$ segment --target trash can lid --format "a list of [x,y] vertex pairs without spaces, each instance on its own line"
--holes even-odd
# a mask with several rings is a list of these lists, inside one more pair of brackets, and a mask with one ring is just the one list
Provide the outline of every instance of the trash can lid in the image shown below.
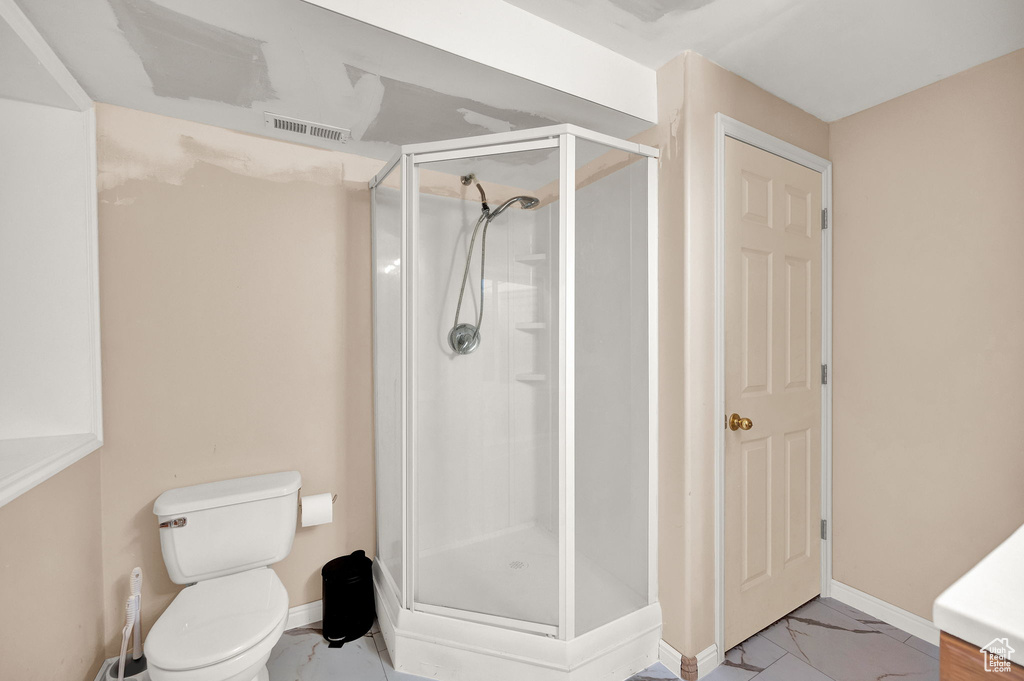
[[351,554],[333,559],[325,564],[322,569],[322,577],[327,578],[337,578],[368,569],[372,564],[372,560],[366,556],[365,551],[361,550],[357,550]]

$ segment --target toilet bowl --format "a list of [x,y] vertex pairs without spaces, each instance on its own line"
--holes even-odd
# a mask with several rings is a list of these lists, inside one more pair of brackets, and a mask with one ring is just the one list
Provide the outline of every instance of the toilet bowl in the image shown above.
[[164,492],[153,507],[160,523],[161,548],[172,582],[187,584],[153,625],[145,643],[151,681],[269,681],[266,665],[272,650],[284,631],[288,613],[288,596],[285,588],[270,566],[289,554],[296,524],[299,473],[291,472],[212,483]]

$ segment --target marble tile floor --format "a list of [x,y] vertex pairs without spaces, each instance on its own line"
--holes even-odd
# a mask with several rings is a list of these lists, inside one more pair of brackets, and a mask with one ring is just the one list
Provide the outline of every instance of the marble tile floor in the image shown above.
[[[270,681],[427,681],[425,678],[396,671],[393,667],[382,636],[376,625],[369,634],[340,648],[331,649],[322,637],[318,622],[307,627],[286,631],[272,652],[268,664]],[[627,681],[680,681],[678,677],[658,662],[646,670],[632,677]]]
[[[725,662],[701,679],[707,681],[938,681],[938,647],[830,598],[816,598],[727,652]],[[272,653],[268,665],[271,681],[424,681],[423,677],[398,672],[393,667],[382,636],[376,627],[366,636],[339,649],[330,649],[322,638],[318,623],[309,627],[286,631]],[[627,681],[678,681],[678,677],[659,662]]]
[[831,598],[816,598],[727,652],[724,663],[705,676],[702,681],[861,681],[897,681],[938,681],[938,647],[924,641]]

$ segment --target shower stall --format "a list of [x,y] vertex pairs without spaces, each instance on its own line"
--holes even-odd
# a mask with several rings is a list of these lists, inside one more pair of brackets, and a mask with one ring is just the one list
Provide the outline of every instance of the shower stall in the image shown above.
[[373,209],[374,359],[377,537],[374,579],[380,624],[396,670],[449,681],[500,679],[620,681],[657,661],[661,627],[657,584],[657,149],[566,125],[405,146],[371,182]]

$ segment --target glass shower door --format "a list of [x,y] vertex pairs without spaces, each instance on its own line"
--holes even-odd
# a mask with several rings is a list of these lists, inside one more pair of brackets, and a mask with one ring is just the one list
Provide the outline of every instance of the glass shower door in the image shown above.
[[613,149],[590,140],[576,141],[574,350],[575,386],[574,496],[575,516],[575,635],[581,635],[640,609],[653,600],[650,559],[651,467],[651,423],[649,258],[649,162],[646,157]]
[[403,548],[405,537],[403,490],[403,460],[404,454],[402,397],[403,393],[402,300],[403,281],[402,262],[403,229],[401,172],[397,165],[372,191],[373,228],[373,292],[374,356],[375,450],[377,541],[377,564],[399,600],[403,600],[405,575],[404,563],[406,558]]
[[[414,156],[412,178],[416,203],[412,209],[410,315],[412,443],[409,468],[416,483],[412,500],[414,607],[418,610],[554,635],[559,624],[557,271],[559,158],[556,140],[545,140],[520,151],[454,158],[451,153]],[[461,296],[458,323],[477,325],[476,348],[467,354],[456,353],[448,342]],[[476,181],[483,187],[492,213],[514,196],[531,196],[539,201],[532,209],[515,202],[489,222],[481,221],[481,197]],[[478,178],[466,185],[459,179],[472,173]]]

